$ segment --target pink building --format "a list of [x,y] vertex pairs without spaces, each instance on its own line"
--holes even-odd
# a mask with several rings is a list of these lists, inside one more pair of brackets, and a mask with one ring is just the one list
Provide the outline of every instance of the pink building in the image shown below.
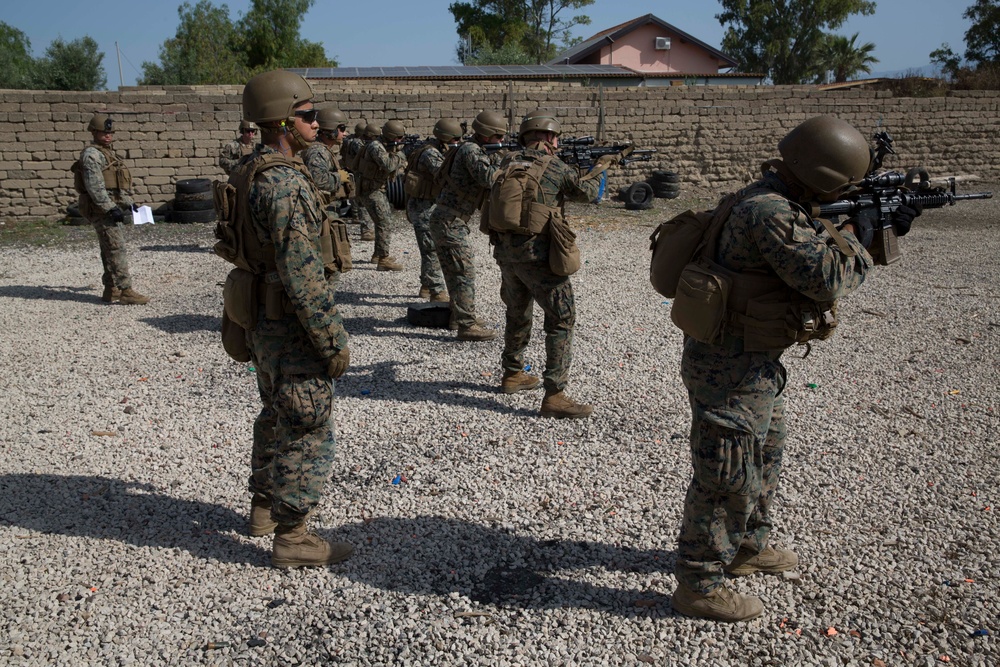
[[[734,68],[738,63],[727,55],[651,14],[648,14],[601,32],[560,54],[547,64],[552,65],[613,65],[642,75],[647,81],[662,79],[664,83],[674,80],[703,80],[719,83],[718,78],[745,77],[745,75],[720,74],[720,70]],[[749,76],[757,83],[760,77]]]

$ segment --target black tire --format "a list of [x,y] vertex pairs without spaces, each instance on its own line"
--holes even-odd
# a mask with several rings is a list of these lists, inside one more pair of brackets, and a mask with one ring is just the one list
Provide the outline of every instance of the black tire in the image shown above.
[[180,199],[174,201],[173,211],[204,211],[214,209],[214,203],[213,199],[181,200]]
[[407,321],[411,324],[415,326],[431,328],[448,328],[451,314],[450,304],[438,303],[422,303],[407,307]]
[[405,209],[406,203],[406,199],[403,184],[403,176],[398,176],[394,179],[389,181],[387,185],[387,198],[389,203],[397,210],[401,210]]
[[658,198],[676,198],[679,194],[679,187],[675,186],[660,184],[653,186],[654,196]]
[[216,213],[214,209],[201,211],[184,211],[176,210],[171,213],[170,218],[172,222],[183,224],[212,222],[216,220]]
[[653,199],[653,191],[651,186],[647,183],[642,182],[638,182],[631,185],[627,190],[624,197],[626,205],[630,204],[634,205],[651,204]]
[[654,170],[651,174],[649,182],[654,183],[654,182],[663,183],[680,183],[680,175],[674,172],[663,170]]
[[175,192],[175,201],[201,201],[205,200],[212,201],[213,197],[211,190],[208,191],[193,193]]
[[155,214],[154,213],[153,218],[154,223],[159,223],[166,222],[168,217],[164,214]]
[[69,205],[66,210],[66,214],[70,217],[82,217],[78,207],[78,205]]
[[625,208],[628,210],[645,210],[652,209],[654,205],[652,197],[649,201],[644,203],[628,202],[625,203]]
[[65,224],[71,226],[83,226],[91,224],[86,218],[78,216],[71,216],[66,219]]
[[193,193],[210,192],[212,187],[211,180],[206,178],[184,179],[176,182],[175,189],[177,193],[182,193],[189,194]]

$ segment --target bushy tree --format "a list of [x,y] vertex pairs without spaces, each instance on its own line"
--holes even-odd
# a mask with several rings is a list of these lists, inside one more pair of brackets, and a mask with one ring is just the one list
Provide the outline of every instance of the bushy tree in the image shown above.
[[1000,0],[976,0],[976,2],[965,11],[963,16],[973,22],[965,35],[966,46],[965,59],[976,65],[1000,62]]
[[253,0],[251,10],[238,22],[243,28],[240,33],[240,43],[248,66],[252,72],[266,71],[277,68],[294,67],[336,67],[336,62],[327,58],[322,44],[302,39],[299,33],[302,21],[315,0]]
[[102,90],[106,88],[107,78],[103,63],[104,53],[98,50],[98,44],[93,38],[87,36],[65,43],[60,37],[53,41],[47,49],[43,58],[36,62],[36,79],[39,88],[50,90]]
[[722,44],[722,50],[737,60],[741,71],[761,73],[776,84],[795,84],[813,80],[823,73],[819,50],[824,46],[827,33],[841,26],[853,14],[871,15],[874,11],[876,3],[870,0],[719,0],[724,11],[716,16],[722,26],[728,26]]
[[34,69],[34,63],[31,53],[31,44],[25,33],[3,22],[0,22],[0,88],[11,89],[25,89],[31,87]]

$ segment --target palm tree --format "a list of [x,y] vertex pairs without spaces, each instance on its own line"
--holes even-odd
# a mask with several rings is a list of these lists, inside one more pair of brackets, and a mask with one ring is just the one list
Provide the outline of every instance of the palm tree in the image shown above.
[[855,43],[859,35],[856,33],[849,38],[838,35],[827,35],[823,45],[820,50],[820,57],[822,64],[823,79],[831,72],[836,83],[844,82],[860,73],[870,73],[872,64],[879,62],[871,53],[875,49],[875,44],[870,42],[859,46]]

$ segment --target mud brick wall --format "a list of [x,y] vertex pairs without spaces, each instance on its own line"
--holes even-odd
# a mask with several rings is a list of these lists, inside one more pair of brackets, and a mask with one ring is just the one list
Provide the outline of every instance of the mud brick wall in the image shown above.
[[[898,155],[886,161],[887,168],[927,167],[933,177],[951,175],[997,181],[995,167],[1000,161],[1000,91],[955,92],[940,98],[898,98],[882,91],[819,91],[809,86],[617,87],[595,88],[572,83],[347,80],[313,82],[318,102],[335,104],[349,115],[352,125],[362,118],[379,123],[391,118],[403,119],[409,131],[427,135],[438,118],[446,116],[470,121],[482,109],[502,110],[517,122],[524,113],[539,106],[556,110],[566,136],[595,135],[610,141],[627,139],[659,151],[654,162],[635,163],[613,174],[612,189],[646,177],[651,169],[667,169],[681,173],[683,188],[703,191],[736,187],[755,175],[761,161],[775,155],[775,142],[800,121],[815,115],[830,114],[844,118],[870,136],[879,122],[894,136]],[[69,168],[91,136],[84,126],[95,111],[109,112],[116,121],[116,148],[127,157],[136,185],[137,201],[155,206],[172,200],[177,179],[222,177],[216,158],[221,145],[233,138],[240,116],[241,86],[199,86],[195,87],[134,87],[115,92],[0,91],[0,130],[7,139],[0,148],[0,218],[57,218],[76,199]]]

